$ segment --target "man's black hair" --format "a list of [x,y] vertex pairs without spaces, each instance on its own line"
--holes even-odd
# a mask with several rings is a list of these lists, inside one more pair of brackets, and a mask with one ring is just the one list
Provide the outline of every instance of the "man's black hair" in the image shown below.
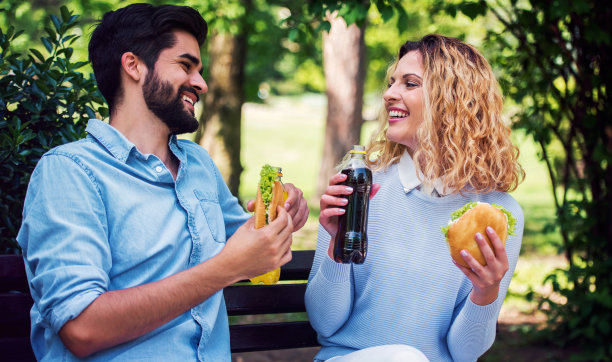
[[172,32],[176,30],[185,30],[194,36],[200,46],[205,42],[207,31],[207,24],[200,14],[193,8],[185,6],[166,5],[156,6],[149,4],[138,3],[127,6],[118,10],[105,13],[102,19],[93,32],[89,44],[89,57],[99,89],[106,100],[111,111],[122,96],[120,77],[121,57],[125,52],[131,52],[143,60],[148,69],[152,70],[162,50],[172,47],[177,42]]

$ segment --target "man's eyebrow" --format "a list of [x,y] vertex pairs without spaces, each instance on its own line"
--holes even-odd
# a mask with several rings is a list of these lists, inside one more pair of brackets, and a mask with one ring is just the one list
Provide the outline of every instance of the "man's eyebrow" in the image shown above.
[[184,53],[184,54],[179,55],[179,57],[185,58],[192,62],[193,64],[198,65],[200,64],[200,60],[196,57],[188,53]]
[[[200,60],[196,57],[188,53],[184,53],[184,54],[179,55],[179,58],[184,58],[188,60],[194,64],[196,66],[200,65]],[[201,74],[203,74],[203,68],[201,68],[197,71]]]

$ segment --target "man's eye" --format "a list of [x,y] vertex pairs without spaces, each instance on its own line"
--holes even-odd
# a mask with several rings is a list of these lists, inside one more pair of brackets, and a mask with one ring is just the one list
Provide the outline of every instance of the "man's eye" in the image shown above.
[[189,70],[191,66],[190,65],[189,63],[185,62],[180,62],[180,64],[186,69],[184,70]]

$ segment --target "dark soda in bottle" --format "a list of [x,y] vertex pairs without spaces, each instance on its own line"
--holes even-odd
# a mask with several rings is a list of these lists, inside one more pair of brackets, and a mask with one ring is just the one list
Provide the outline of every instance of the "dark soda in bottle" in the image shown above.
[[347,175],[347,179],[342,184],[353,188],[352,194],[348,195],[348,203],[345,208],[345,213],[339,216],[338,226],[338,230],[335,237],[335,243],[333,252],[335,261],[343,263],[351,263],[360,264],[364,262],[367,251],[367,224],[368,210],[372,180],[372,174],[370,169],[365,166],[365,147],[360,145],[355,145],[350,152],[350,158],[345,166],[343,166],[342,173]]

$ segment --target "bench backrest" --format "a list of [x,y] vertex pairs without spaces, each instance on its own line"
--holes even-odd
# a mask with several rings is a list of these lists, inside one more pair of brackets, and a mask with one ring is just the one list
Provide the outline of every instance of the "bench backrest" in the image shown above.
[[[306,250],[304,251],[293,251],[293,257],[291,261],[281,268],[280,283],[275,285],[253,285],[249,283],[240,283],[223,289],[229,316],[305,312],[304,297],[306,283],[314,255],[314,250]],[[307,320],[291,322],[286,321],[251,324],[238,324],[230,325],[230,338],[232,352],[242,352],[319,346],[315,333]]]
[[[305,282],[308,277],[314,254],[313,249],[304,251],[293,251],[293,260],[281,268],[281,283],[274,285],[253,285],[249,283],[238,283],[224,289],[224,294],[229,316],[254,315],[305,312],[304,302]],[[8,361],[35,361],[30,342],[30,318],[29,314],[33,301],[30,295],[22,255],[0,255],[0,355]],[[249,324],[233,323],[230,327],[231,352],[241,352],[318,346],[316,334],[306,319],[299,321],[283,321]]]
[[30,332],[30,309],[33,303],[29,290],[22,255],[0,255],[0,355],[8,361],[35,361],[34,355],[31,348],[29,332]]

